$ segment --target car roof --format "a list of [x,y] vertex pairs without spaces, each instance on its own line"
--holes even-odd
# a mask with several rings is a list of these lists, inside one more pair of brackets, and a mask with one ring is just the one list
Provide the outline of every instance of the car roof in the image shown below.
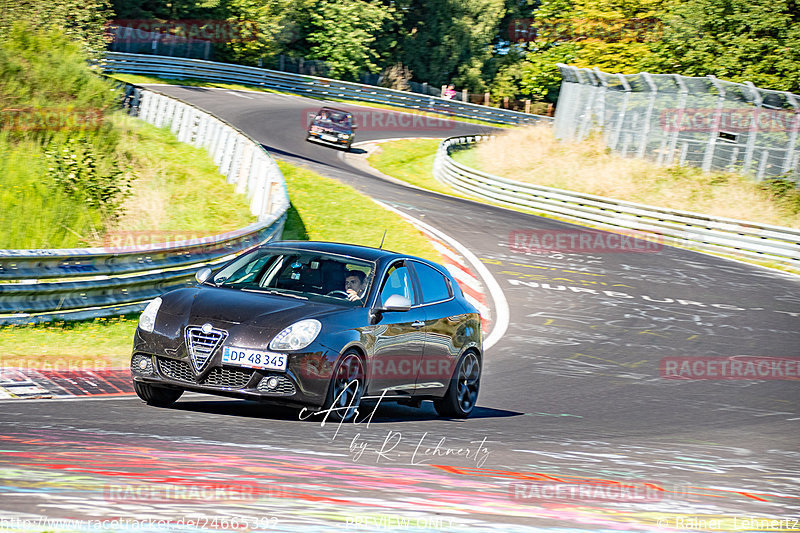
[[316,113],[318,114],[323,111],[332,111],[342,113],[347,115],[351,115],[351,113],[345,110],[340,109],[331,107],[324,106]]
[[274,248],[293,249],[351,256],[355,258],[371,261],[377,261],[381,259],[400,258],[408,258],[419,259],[412,256],[404,255],[388,250],[358,245],[334,242],[312,241],[272,241],[262,246],[262,248]]

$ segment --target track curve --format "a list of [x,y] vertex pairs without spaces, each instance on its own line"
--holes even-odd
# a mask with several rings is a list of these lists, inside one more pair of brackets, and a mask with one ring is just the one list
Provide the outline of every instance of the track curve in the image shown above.
[[[304,142],[307,113],[321,107],[320,101],[275,94],[166,86],[150,87],[213,112],[263,144],[272,155],[337,179],[454,237],[478,256],[503,289],[512,317],[506,334],[487,352],[479,406],[467,421],[438,420],[430,406],[417,410],[400,406],[381,406],[370,424],[336,426],[312,420],[298,421],[296,411],[266,409],[250,403],[190,395],[170,409],[147,408],[135,398],[99,400],[3,403],[2,514],[22,519],[38,516],[84,520],[158,519],[166,529],[197,516],[207,519],[186,529],[203,530],[212,518],[241,518],[252,531],[367,530],[526,531],[571,528],[598,530],[729,530],[738,518],[800,519],[800,380],[686,380],[662,379],[663,357],[773,356],[800,359],[800,278],[667,246],[652,253],[602,253],[524,254],[509,247],[509,234],[522,230],[565,232],[576,226],[412,188],[379,177],[364,167],[362,156]],[[336,103],[361,114],[358,140],[487,133],[485,126],[391,121],[383,111]],[[195,488],[194,497],[181,498],[180,487]]]

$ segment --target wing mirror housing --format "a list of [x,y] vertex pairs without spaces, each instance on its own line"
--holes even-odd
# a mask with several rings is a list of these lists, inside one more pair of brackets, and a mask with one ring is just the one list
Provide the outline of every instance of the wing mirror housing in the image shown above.
[[204,267],[195,274],[195,278],[198,283],[202,284],[206,282],[210,278],[212,273],[212,269],[208,267]]
[[370,313],[370,324],[375,324],[379,320],[382,313],[387,312],[406,312],[410,310],[412,303],[408,298],[398,294],[390,295],[382,306],[373,308]]

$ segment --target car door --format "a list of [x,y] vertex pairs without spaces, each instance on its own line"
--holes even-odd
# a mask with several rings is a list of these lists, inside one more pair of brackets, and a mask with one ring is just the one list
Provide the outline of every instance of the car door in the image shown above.
[[422,358],[425,334],[421,330],[425,325],[425,309],[419,305],[419,298],[415,291],[411,273],[406,261],[398,260],[390,265],[382,278],[375,306],[380,308],[392,297],[395,302],[399,296],[406,300],[410,307],[409,311],[386,311],[378,313],[372,330],[374,335],[373,356],[368,363],[369,391],[370,395],[380,395],[383,391],[387,391],[387,396],[394,392],[404,395],[414,391],[417,371]]
[[446,391],[460,352],[456,342],[457,332],[465,317],[463,308],[455,299],[450,279],[437,269],[417,261],[408,261],[414,272],[421,301],[420,306],[426,313],[425,325],[420,329],[425,336],[423,354],[416,378],[416,392],[437,395]]

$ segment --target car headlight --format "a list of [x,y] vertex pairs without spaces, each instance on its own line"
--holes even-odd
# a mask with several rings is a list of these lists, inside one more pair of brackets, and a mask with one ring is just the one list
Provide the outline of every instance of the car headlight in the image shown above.
[[138,325],[141,330],[149,332],[152,332],[154,329],[156,318],[158,311],[162,302],[162,298],[158,297],[148,303],[148,304],[140,316]]
[[314,319],[305,319],[297,322],[287,327],[274,337],[269,346],[269,350],[296,350],[304,348],[314,341],[321,329],[321,323]]
[[350,137],[350,134],[342,133],[341,133],[337,136],[341,139],[346,139]]

